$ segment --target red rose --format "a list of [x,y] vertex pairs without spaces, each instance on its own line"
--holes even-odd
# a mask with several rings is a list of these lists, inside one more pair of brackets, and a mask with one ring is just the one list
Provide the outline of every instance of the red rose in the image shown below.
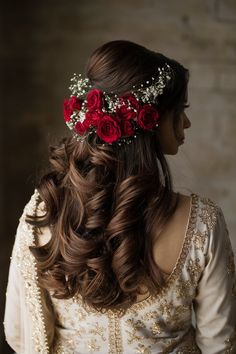
[[85,122],[85,120],[83,123],[79,121],[75,124],[74,129],[75,131],[81,135],[83,135],[87,129],[88,127]]
[[130,105],[132,108],[137,110],[137,112],[140,108],[141,107],[139,102],[134,95],[131,94],[123,98],[129,101]]
[[108,143],[112,143],[114,141],[118,140],[121,136],[121,129],[119,124],[118,121],[107,115],[104,115],[99,121],[98,123],[97,134],[102,140]]
[[123,123],[123,130],[124,136],[133,136],[134,134],[134,129],[131,122],[129,120],[125,120]]
[[73,96],[68,99],[64,100],[63,105],[64,120],[67,122],[70,121],[72,112],[73,114],[73,110],[80,110],[82,105],[82,102],[74,96]]
[[124,104],[119,107],[117,107],[116,112],[119,117],[119,118],[123,118],[124,120],[128,120],[135,117],[138,114],[131,109],[133,108],[130,108]]
[[159,118],[159,114],[155,108],[154,107],[154,106],[147,104],[145,104],[140,111],[138,115],[138,123],[141,128],[144,129],[148,130],[154,128]]
[[71,118],[70,118],[73,111],[71,108],[69,100],[64,100],[63,103],[63,107],[64,119],[66,122],[70,121]]
[[70,108],[73,110],[80,110],[82,105],[82,101],[77,98],[78,97],[72,96],[71,96],[69,100]]
[[116,112],[118,116],[122,118],[127,120],[128,119],[135,118],[137,115],[138,110],[139,112],[140,106],[140,105],[135,96],[131,95],[128,96],[120,97],[120,107],[117,107]]
[[89,121],[91,125],[97,127],[95,126],[99,126],[98,125],[99,120],[103,117],[104,113],[101,111],[97,111],[93,112],[86,112],[85,116],[87,121]]
[[94,111],[98,109],[101,110],[103,107],[104,100],[104,96],[102,91],[97,89],[92,89],[94,90],[89,91],[86,97],[87,103],[87,107],[89,110],[90,111]]

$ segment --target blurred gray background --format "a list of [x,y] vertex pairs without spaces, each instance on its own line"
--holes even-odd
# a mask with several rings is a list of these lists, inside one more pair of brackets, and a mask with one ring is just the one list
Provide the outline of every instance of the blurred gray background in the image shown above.
[[[211,198],[221,206],[225,215],[233,244],[236,251],[236,157],[236,29],[236,0],[121,0],[117,1],[51,0],[36,2],[23,0],[16,2],[5,1],[1,7],[1,46],[0,50],[1,66],[1,156],[0,193],[1,243],[1,288],[0,315],[2,320],[9,259],[19,218],[34,189],[35,177],[43,166],[47,168],[48,144],[69,133],[62,116],[62,100],[69,95],[69,80],[74,72],[83,73],[85,62],[93,50],[105,42],[116,39],[126,39],[134,41],[178,60],[190,69],[189,99],[191,106],[187,111],[193,126],[187,131],[185,144],[181,147],[178,155],[169,158],[175,181],[176,190],[186,193],[194,192]],[[1,328],[0,341],[0,352],[6,354],[11,352],[4,341],[4,336]]]

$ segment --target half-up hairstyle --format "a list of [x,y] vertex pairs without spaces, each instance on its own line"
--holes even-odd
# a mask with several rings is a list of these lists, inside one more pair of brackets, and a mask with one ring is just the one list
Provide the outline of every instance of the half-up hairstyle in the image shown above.
[[[38,265],[40,286],[50,290],[56,298],[67,299],[80,293],[85,303],[99,310],[126,307],[134,303],[141,292],[141,285],[145,285],[151,293],[158,292],[161,287],[165,285],[163,274],[155,263],[153,255],[153,245],[164,226],[176,209],[178,201],[174,196],[170,171],[156,134],[142,131],[131,144],[119,146],[105,145],[97,145],[97,135],[91,135],[83,144],[72,138],[64,138],[55,146],[50,146],[49,151],[50,170],[40,178],[36,187],[45,206],[46,213],[43,217],[28,217],[27,221],[39,228],[46,226],[50,227],[51,237],[47,245],[30,247]],[[128,93],[133,87],[147,81],[157,72],[157,68],[169,64],[174,72],[174,76],[158,100],[158,110],[161,116],[168,111],[178,110],[183,104],[187,90],[188,70],[175,61],[132,42],[119,40],[107,43],[97,49],[91,56],[87,64],[86,74],[93,86],[108,92],[112,91],[118,94]]]

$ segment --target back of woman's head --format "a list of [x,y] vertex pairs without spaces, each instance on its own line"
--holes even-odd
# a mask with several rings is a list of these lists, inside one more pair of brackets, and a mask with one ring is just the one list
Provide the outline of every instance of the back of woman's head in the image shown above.
[[[174,199],[170,172],[156,133],[152,131],[141,131],[131,144],[114,145],[98,144],[97,136],[92,134],[82,143],[70,138],[65,138],[56,146],[50,146],[50,158],[51,170],[40,179],[37,188],[46,207],[46,214],[42,221],[36,220],[30,222],[40,227],[50,225],[52,233],[51,239],[46,246],[31,248],[38,262],[41,285],[53,291],[57,298],[68,298],[80,293],[86,303],[98,309],[124,307],[135,301],[140,291],[140,285],[145,284],[151,292],[158,290],[163,282],[162,274],[154,261],[152,251],[153,243],[164,225],[176,208],[176,199]],[[93,87],[108,92],[119,94],[129,93],[135,85],[145,84],[158,74],[158,68],[163,67],[165,63],[169,64],[174,74],[157,102],[153,102],[162,116],[169,111],[178,111],[184,102],[187,88],[188,72],[177,62],[134,43],[126,41],[113,41],[103,45],[92,54],[87,65],[87,75]]]
[[87,63],[86,71],[86,75],[94,86],[107,92],[112,92],[119,94],[124,94],[130,92],[134,86],[138,86],[150,81],[152,77],[157,77],[158,73],[158,68],[162,68],[167,62],[173,71],[173,76],[169,84],[165,89],[162,95],[158,97],[158,109],[160,113],[177,109],[184,102],[186,94],[188,79],[188,70],[174,60],[168,58],[162,54],[155,52],[135,43],[123,40],[116,40],[105,44],[95,50],[92,54]]

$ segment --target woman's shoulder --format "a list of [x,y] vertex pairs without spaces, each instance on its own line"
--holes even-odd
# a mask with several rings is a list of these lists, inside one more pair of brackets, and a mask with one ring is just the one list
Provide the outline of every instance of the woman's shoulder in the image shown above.
[[186,200],[190,200],[195,198],[196,199],[202,204],[216,206],[214,207],[219,208],[218,202],[213,198],[199,193],[197,192],[191,191],[187,194],[182,193],[178,192],[174,194],[178,195],[181,199]]
[[23,209],[23,212],[19,220],[25,220],[29,214],[29,216],[30,216],[34,215],[36,208],[39,203],[39,200],[40,196],[38,191],[35,187],[34,191],[25,205]]
[[188,204],[191,204],[191,209],[195,209],[193,210],[192,210],[194,215],[197,214],[203,222],[205,222],[211,220],[212,222],[216,219],[218,214],[222,213],[222,210],[220,206],[217,201],[213,198],[200,194],[196,192],[192,192],[188,195],[186,194],[178,193],[180,202],[179,205],[186,208],[188,207]]
[[213,230],[216,224],[218,219],[223,216],[223,212],[220,205],[214,198],[204,195],[196,193],[192,193],[191,195],[193,203],[194,204],[195,202],[196,208],[196,215],[198,223],[207,225],[208,231]]

